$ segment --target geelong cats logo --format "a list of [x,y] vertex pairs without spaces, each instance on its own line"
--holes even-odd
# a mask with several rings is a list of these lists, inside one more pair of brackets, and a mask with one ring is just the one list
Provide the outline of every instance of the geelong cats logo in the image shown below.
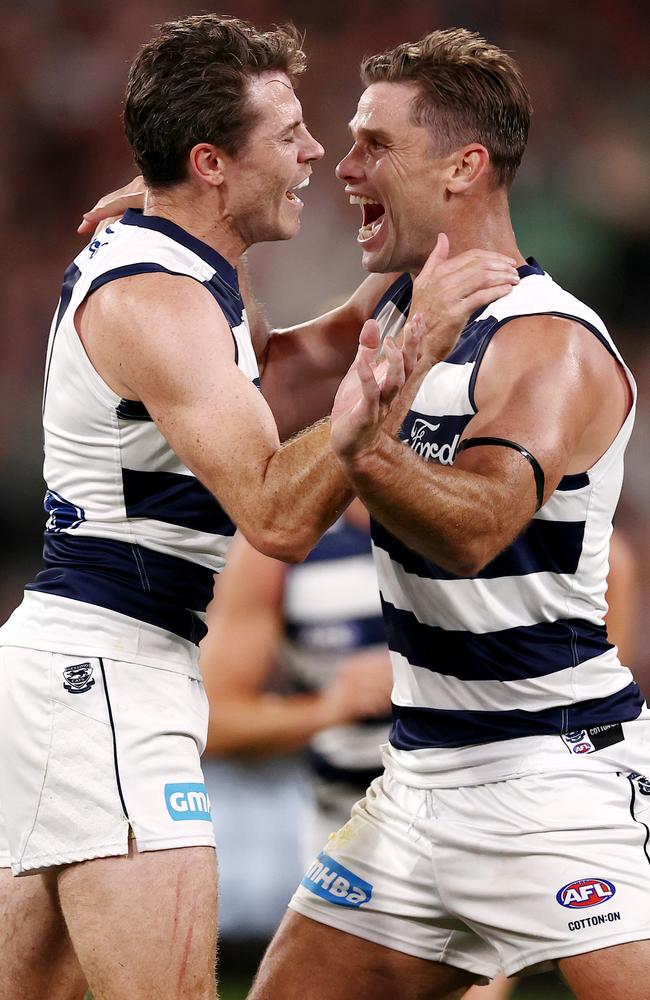
[[67,667],[63,672],[63,685],[65,689],[71,693],[83,693],[88,691],[95,684],[95,680],[92,676],[93,672],[93,668],[89,662],[84,662]]

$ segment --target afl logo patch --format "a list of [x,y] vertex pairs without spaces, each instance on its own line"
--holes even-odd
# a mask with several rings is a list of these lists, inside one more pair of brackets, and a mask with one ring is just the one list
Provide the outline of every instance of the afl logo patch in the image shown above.
[[92,676],[93,672],[93,668],[89,662],[84,662],[67,667],[63,672],[63,685],[65,689],[71,693],[83,693],[88,691],[95,684],[95,680]]
[[598,878],[587,878],[571,882],[561,888],[556,895],[556,899],[559,904],[565,907],[574,909],[591,907],[605,902],[613,897],[616,892],[614,884],[607,880]]

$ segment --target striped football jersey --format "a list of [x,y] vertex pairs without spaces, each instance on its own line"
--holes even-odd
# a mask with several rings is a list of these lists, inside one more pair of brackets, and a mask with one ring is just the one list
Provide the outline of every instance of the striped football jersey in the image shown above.
[[[578,475],[566,475],[521,535],[474,577],[457,577],[406,546],[376,521],[372,526],[373,547],[394,674],[394,720],[390,738],[390,757],[407,770],[430,774],[461,757],[467,766],[491,755],[513,754],[513,745],[495,746],[506,741],[571,732],[636,718],[644,705],[640,690],[607,638],[605,593],[612,520],[622,485],[624,452],[634,421],[634,405],[612,445],[593,466]],[[634,382],[598,315],[556,284],[533,259],[518,270],[522,280],[510,293],[472,315],[452,353],[428,373],[401,428],[401,440],[425,461],[452,465],[466,426],[477,411],[474,390],[482,358],[494,334],[511,320],[524,316],[551,315],[571,319],[585,326],[623,366],[634,394]],[[412,291],[411,279],[404,274],[388,291],[374,312],[384,335],[397,332],[407,317]],[[464,747],[460,757],[448,751]]]
[[213,574],[221,570],[235,527],[226,512],[173,451],[141,402],[120,398],[100,377],[86,354],[73,322],[76,310],[96,289],[123,277],[146,273],[185,275],[201,283],[216,299],[232,331],[237,366],[258,387],[259,375],[234,268],[220,254],[170,221],[129,210],[122,219],[100,233],[67,269],[48,344],[43,402],[45,503],[44,568],[26,588],[24,601],[0,631],[1,643],[109,657],[198,672],[197,644],[205,633],[204,612],[212,594]]

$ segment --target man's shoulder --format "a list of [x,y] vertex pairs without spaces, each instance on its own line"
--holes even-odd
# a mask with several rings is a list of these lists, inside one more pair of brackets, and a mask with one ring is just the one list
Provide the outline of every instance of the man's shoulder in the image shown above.
[[509,294],[489,304],[479,318],[492,318],[500,324],[520,317],[531,316],[558,316],[590,326],[605,336],[607,332],[603,321],[593,309],[557,283],[550,275],[540,269],[525,275]]

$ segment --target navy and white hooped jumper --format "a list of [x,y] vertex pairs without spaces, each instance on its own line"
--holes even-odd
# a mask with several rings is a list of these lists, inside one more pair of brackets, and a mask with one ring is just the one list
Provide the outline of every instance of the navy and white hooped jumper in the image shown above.
[[[388,757],[399,767],[420,776],[449,774],[469,768],[549,747],[543,738],[637,718],[645,704],[638,687],[607,638],[605,593],[612,520],[622,485],[624,452],[634,422],[634,404],[618,435],[603,456],[582,474],[565,476],[522,534],[474,578],[457,577],[406,546],[376,521],[372,526],[373,547],[394,674],[394,717]],[[472,316],[450,356],[433,368],[424,381],[403,424],[400,437],[421,459],[451,465],[467,425],[477,411],[473,393],[481,362],[493,335],[511,320],[524,316],[550,315],[568,318],[584,325],[623,366],[635,396],[634,382],[598,315],[557,285],[532,258],[519,272],[522,280],[511,292]],[[388,291],[374,312],[384,335],[397,332],[407,317],[413,288],[409,275],[403,275]]]
[[220,254],[168,220],[129,211],[84,248],[66,272],[60,301],[52,323],[47,354],[43,408],[47,521],[44,542],[45,567],[27,587],[23,602],[0,631],[2,644],[140,662],[198,674],[197,644],[205,633],[204,612],[212,594],[213,574],[223,568],[226,551],[235,529],[228,515],[173,451],[141,402],[119,398],[93,369],[73,323],[76,310],[97,288],[126,276],[147,273],[185,275],[199,282],[214,296],[232,330],[237,366],[258,386],[259,375],[234,268]]

